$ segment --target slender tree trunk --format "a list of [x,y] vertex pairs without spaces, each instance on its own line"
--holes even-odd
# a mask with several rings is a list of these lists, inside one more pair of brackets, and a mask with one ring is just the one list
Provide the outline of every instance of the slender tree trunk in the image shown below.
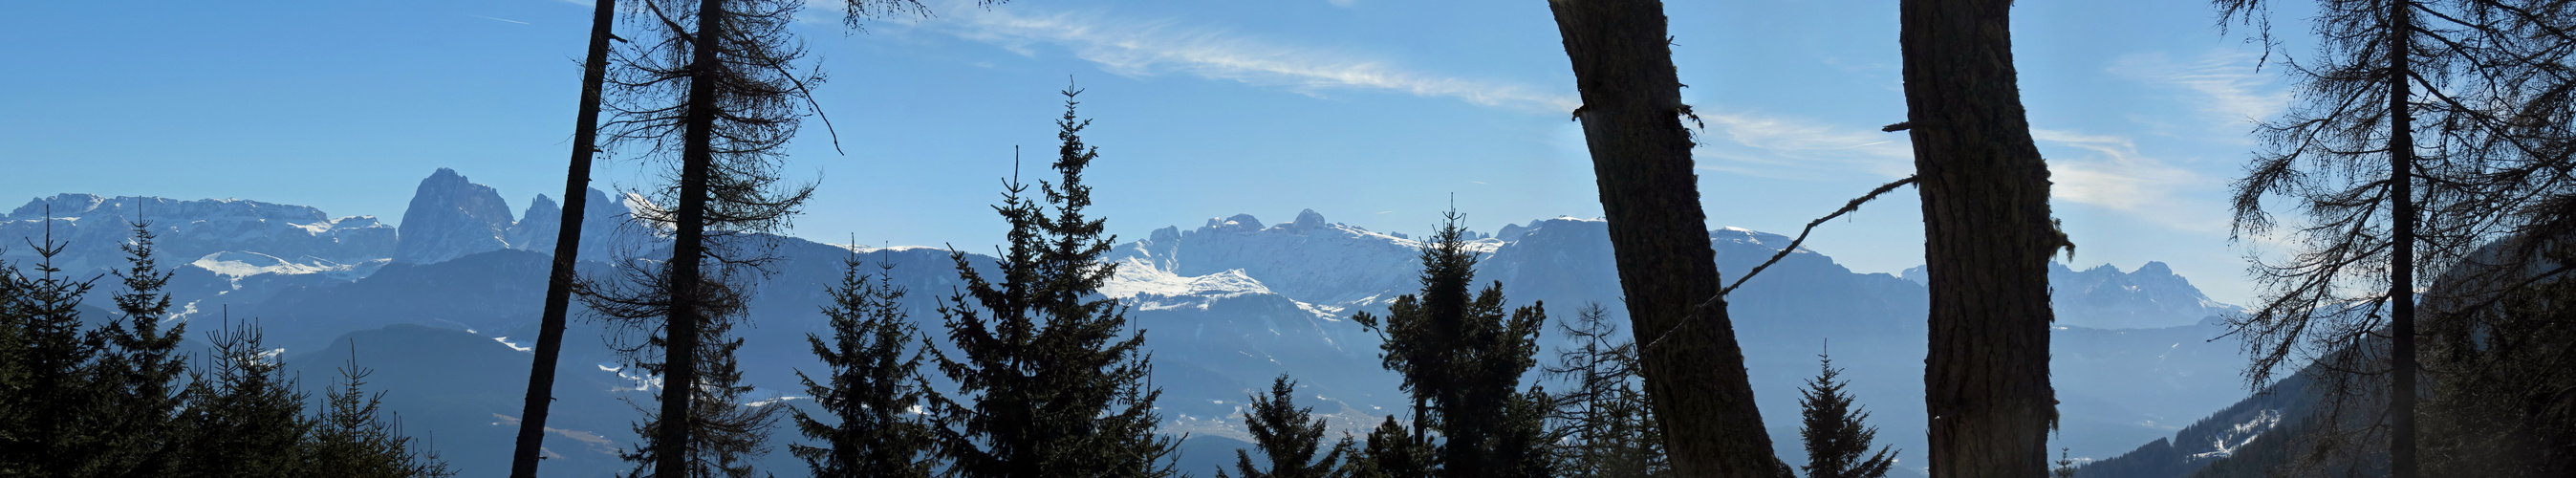
[[696,369],[702,276],[700,267],[705,255],[704,230],[712,155],[713,128],[717,108],[715,86],[721,76],[718,52],[723,36],[724,0],[702,0],[692,43],[691,79],[688,92],[677,217],[668,287],[671,292],[671,311],[665,330],[664,370],[656,476],[666,478],[689,477],[691,407],[698,378]]
[[2412,195],[2412,167],[2414,160],[2409,104],[2411,85],[2406,74],[2410,69],[2411,36],[2414,25],[2411,14],[2411,1],[2400,0],[2390,2],[2387,33],[2389,37],[2389,99],[2390,137],[2388,147],[2390,162],[2389,184],[2393,218],[2389,286],[2391,328],[2390,461],[2392,478],[2413,478],[2418,475],[2415,440],[2416,376],[2417,369],[2414,315],[2414,293],[2416,208]]
[[1903,75],[1924,218],[1930,299],[1926,379],[1931,475],[1945,478],[2046,476],[2046,433],[2056,425],[2055,401],[2049,378],[2049,328],[2052,321],[2047,276],[2049,256],[2066,241],[2050,222],[2048,170],[2032,139],[2018,93],[2008,28],[2011,0],[1904,0],[1901,4]]
[[594,18],[587,51],[573,150],[570,156],[557,242],[550,271],[548,287],[512,465],[512,478],[534,478],[540,456],[545,427],[549,414],[553,388],[582,232],[590,172],[597,145],[597,125],[616,0],[594,0]]
[[1682,101],[1660,0],[1550,0],[1584,105],[1577,110],[1593,160],[1618,270],[1654,411],[1664,426],[1670,460],[1679,477],[1785,477],[1790,469],[1777,459],[1761,418],[1724,302],[1717,299],[1719,279],[1698,193],[1691,152],[1693,143],[1679,117],[1689,111]]

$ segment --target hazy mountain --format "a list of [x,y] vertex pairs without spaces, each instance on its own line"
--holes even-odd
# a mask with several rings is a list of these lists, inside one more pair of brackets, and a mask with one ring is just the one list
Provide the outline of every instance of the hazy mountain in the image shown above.
[[[257,317],[313,383],[324,383],[350,342],[392,393],[387,397],[417,430],[437,430],[439,449],[470,474],[494,474],[505,461],[541,296],[558,206],[542,195],[514,222],[493,191],[445,169],[422,182],[398,240],[416,261],[392,261],[391,229],[368,219],[326,220],[312,209],[235,200],[196,203],[253,205],[266,215],[165,216],[189,233],[226,231],[201,224],[235,224],[235,229],[301,231],[295,242],[254,234],[202,238],[172,252],[217,260],[183,268],[173,291],[204,320],[228,304],[236,321]],[[1405,406],[1395,375],[1378,367],[1378,336],[1346,319],[1416,290],[1419,240],[1334,222],[1309,209],[1287,223],[1265,224],[1248,214],[1212,219],[1194,230],[1167,227],[1113,249],[1120,274],[1101,290],[1122,302],[1153,355],[1168,432],[1192,434],[1191,464],[1230,460],[1196,454],[1246,437],[1239,422],[1245,396],[1284,371],[1304,383],[1315,407],[1342,429],[1356,429]],[[2176,433],[2183,422],[2241,399],[2233,341],[2209,342],[2219,330],[2201,319],[2222,308],[2158,263],[2137,270],[2056,268],[2061,324],[2178,326],[2114,329],[2062,326],[2054,336],[2052,369],[2065,417],[2061,440],[2080,455],[2105,456]],[[1795,399],[1828,341],[1853,393],[1913,470],[1923,448],[1922,376],[1927,298],[1919,270],[1899,275],[1852,272],[1818,251],[1799,249],[1746,283],[1727,300],[1766,423],[1782,458],[1800,462]],[[753,297],[741,366],[763,397],[802,395],[793,372],[819,370],[804,344],[805,335],[828,333],[818,309],[846,259],[892,263],[915,321],[939,343],[946,333],[935,305],[960,285],[950,251],[920,247],[868,248],[763,235],[775,257]],[[1625,320],[1604,221],[1562,217],[1507,225],[1476,238],[1479,283],[1500,282],[1513,305],[1544,303],[1551,316],[1569,318],[1585,303],[1600,303]],[[619,402],[643,383],[619,374],[625,361],[616,351],[643,328],[578,314],[566,336],[556,427],[579,439],[550,439],[557,454],[592,453],[632,443],[633,410]],[[655,235],[615,225],[630,203],[593,190],[585,224],[583,274],[604,278],[615,258],[666,255]],[[1730,283],[1787,245],[1787,237],[1735,228],[1710,231],[1720,270]],[[548,463],[548,475],[589,476],[614,470],[616,463],[582,458]],[[374,266],[331,270],[263,257],[306,257]],[[123,229],[84,229],[81,238],[112,250]],[[774,471],[791,476],[803,470],[778,451]],[[26,235],[23,208],[0,228]],[[1540,360],[1551,361],[1557,340],[1552,326]],[[967,264],[990,271],[991,258],[967,253]],[[57,224],[96,228],[100,221],[80,219]],[[279,217],[264,223],[208,217]]]

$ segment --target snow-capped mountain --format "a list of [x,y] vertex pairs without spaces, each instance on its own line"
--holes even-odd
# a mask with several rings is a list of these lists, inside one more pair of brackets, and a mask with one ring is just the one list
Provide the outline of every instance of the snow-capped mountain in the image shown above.
[[[441,417],[412,427],[446,437],[504,437],[518,411],[514,390],[521,382],[561,206],[538,195],[515,221],[497,192],[444,168],[420,183],[400,233],[366,216],[332,219],[311,208],[234,200],[189,201],[61,195],[20,208],[0,224],[0,241],[36,235],[42,204],[55,204],[57,241],[70,241],[83,268],[118,265],[126,203],[142,204],[162,231],[165,264],[184,263],[172,291],[201,318],[225,305],[235,317],[259,317],[296,364],[336,363],[352,338],[363,360],[385,340],[448,344],[393,354],[403,366],[377,365],[382,384],[408,383],[390,403],[408,416]],[[1395,376],[1378,366],[1379,336],[1346,319],[1359,311],[1382,312],[1394,297],[1418,290],[1418,239],[1336,223],[1309,209],[1286,223],[1266,224],[1247,213],[1213,219],[1193,230],[1167,226],[1111,251],[1120,272],[1101,292],[1128,307],[1131,324],[1146,336],[1169,430],[1204,437],[1239,437],[1243,397],[1283,372],[1298,378],[1338,429],[1355,429],[1406,406]],[[2159,263],[2131,272],[2105,267],[2055,273],[2060,323],[2152,327],[2182,321],[2179,327],[2106,329],[2062,326],[2051,343],[2067,442],[2085,453],[2103,454],[2174,433],[2173,424],[2238,399],[2232,342],[2208,342],[2218,329],[2191,316],[2219,307]],[[1820,252],[1800,248],[1727,298],[1760,405],[1783,458],[1797,458],[1796,389],[1814,370],[1826,341],[1889,444],[1922,450],[1922,363],[1927,299],[1919,270],[1899,275],[1852,272]],[[915,322],[933,339],[945,336],[936,306],[960,283],[949,251],[934,248],[842,246],[782,237],[774,241],[777,260],[754,296],[741,360],[748,382],[777,397],[801,395],[794,372],[820,367],[805,351],[806,334],[829,334],[818,309],[847,259],[891,263]],[[1475,236],[1478,285],[1499,281],[1513,306],[1544,303],[1549,314],[1566,319],[1586,304],[1601,304],[1624,323],[1621,295],[1604,220],[1561,217],[1511,224]],[[634,330],[594,320],[575,320],[564,347],[562,401],[606,409],[559,414],[552,427],[571,431],[553,453],[581,455],[548,472],[609,472],[614,460],[591,455],[633,443],[630,411],[615,401],[635,391],[612,347]],[[636,200],[592,190],[584,222],[583,273],[598,277],[620,254],[650,253],[657,236],[623,223]],[[1730,283],[1787,245],[1788,237],[1737,228],[1709,231],[1719,270]],[[447,457],[506,455],[507,440],[440,440]],[[496,474],[500,461],[459,459],[467,474]],[[990,272],[991,257],[967,254],[966,264]],[[796,470],[782,452],[771,457],[780,471]],[[1553,329],[1539,360],[1552,362]]]

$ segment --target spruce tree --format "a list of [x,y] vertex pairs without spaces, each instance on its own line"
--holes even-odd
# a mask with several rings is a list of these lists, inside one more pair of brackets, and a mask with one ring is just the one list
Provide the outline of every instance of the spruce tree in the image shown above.
[[[1238,449],[1236,468],[1240,478],[1340,478],[1347,473],[1341,466],[1344,454],[1352,452],[1348,438],[1318,459],[1315,455],[1321,451],[1327,422],[1322,418],[1312,417],[1312,407],[1298,407],[1294,401],[1296,384],[1284,373],[1276,378],[1268,395],[1255,394],[1251,397],[1252,411],[1244,416],[1244,424],[1269,462],[1266,471],[1257,466],[1247,451]],[[1221,467],[1217,472],[1220,478],[1229,477]]]
[[0,465],[40,476],[70,476],[90,471],[98,465],[90,461],[105,451],[104,445],[109,439],[98,426],[119,405],[105,399],[94,362],[105,347],[103,337],[84,332],[79,309],[81,299],[92,289],[96,279],[79,280],[66,276],[54,261],[68,245],[51,240],[49,218],[44,239],[32,245],[38,258],[33,274],[11,273],[6,317],[16,353],[8,407],[8,428],[0,430]]
[[325,391],[324,408],[317,413],[304,443],[305,466],[319,475],[352,478],[398,478],[455,476],[455,472],[413,438],[403,434],[398,419],[385,417],[381,409],[383,390],[370,395],[364,390],[365,378],[373,372],[359,366],[353,342],[351,358],[338,370],[340,375],[332,388]]
[[817,407],[837,423],[826,423],[800,409],[791,411],[795,425],[804,436],[817,440],[822,446],[789,445],[792,453],[805,461],[816,477],[928,477],[934,469],[923,455],[931,449],[931,435],[926,423],[912,411],[921,403],[924,386],[918,371],[922,354],[909,346],[919,335],[899,301],[908,291],[892,282],[893,263],[880,259],[874,278],[861,274],[861,262],[854,256],[845,260],[841,283],[827,291],[830,301],[822,309],[834,334],[830,340],[808,333],[811,350],[829,369],[821,382],[799,370],[798,376]]
[[159,267],[153,247],[157,236],[146,221],[131,221],[132,241],[119,247],[127,254],[128,269],[115,272],[127,290],[112,297],[120,314],[96,332],[106,345],[94,372],[109,403],[115,404],[100,421],[101,433],[110,440],[102,454],[92,459],[97,474],[121,476],[166,476],[175,444],[172,418],[181,405],[181,374],[186,371],[185,357],[174,352],[185,331],[185,323],[176,323],[165,330],[160,327],[173,302],[164,288],[175,272]]
[[1517,457],[1545,456],[1546,441],[1514,437],[1541,425],[1513,420],[1513,409],[1546,402],[1535,395],[1516,391],[1521,375],[1535,365],[1536,339],[1545,320],[1543,303],[1507,310],[1499,281],[1470,296],[1476,252],[1467,249],[1460,215],[1452,210],[1420,254],[1422,291],[1397,298],[1384,319],[1363,311],[1352,319],[1382,335],[1382,366],[1399,373],[1416,404],[1415,432],[1437,431],[1441,439],[1435,448],[1443,476],[1470,477],[1506,476],[1516,470],[1537,472],[1515,464]]
[[[681,422],[690,438],[684,446],[669,446],[657,432],[668,429],[660,408],[644,409],[646,416],[634,428],[644,442],[620,457],[637,465],[628,476],[664,476],[743,478],[759,475],[755,461],[770,451],[766,437],[779,419],[778,407],[752,405],[743,399],[754,388],[743,381],[735,354],[745,341],[729,333],[745,311],[738,292],[723,284],[709,283],[697,295],[713,299],[703,311],[709,314],[697,330],[699,347],[695,363],[701,367],[695,386],[682,389],[666,385],[656,394],[661,403],[670,403],[669,393],[693,393],[688,413]],[[648,340],[647,347],[662,350],[664,360],[642,359],[653,356],[650,352],[637,355],[637,366],[651,374],[664,374],[668,369],[669,340],[658,337]],[[665,474],[659,466],[674,457],[686,466],[679,475]]]
[[1421,439],[1419,434],[1408,429],[1390,415],[1366,437],[1365,445],[1351,460],[1348,475],[1352,478],[1417,478],[1434,476],[1441,471],[1435,456],[1437,450]]
[[1058,183],[1040,182],[1044,205],[1023,195],[1028,186],[1015,180],[1006,183],[1002,204],[993,207],[1010,224],[1007,251],[999,254],[997,277],[987,277],[963,251],[950,254],[965,287],[943,300],[939,310],[956,354],[933,348],[938,368],[959,385],[955,395],[929,394],[929,409],[935,417],[939,453],[955,477],[1083,476],[1087,477],[1170,476],[1174,441],[1154,432],[1160,416],[1152,410],[1160,391],[1147,382],[1151,368],[1141,329],[1120,338],[1127,324],[1123,305],[1099,295],[1097,289],[1115,273],[1115,264],[1102,262],[1115,237],[1103,235],[1104,221],[1083,215],[1091,203],[1090,187],[1082,183],[1082,172],[1099,154],[1078,136],[1089,123],[1076,115],[1078,89],[1066,89],[1066,112],[1059,121]]
[[1802,392],[1801,404],[1803,423],[1800,434],[1809,458],[1809,464],[1799,467],[1810,478],[1879,478],[1885,476],[1894,464],[1895,456],[1888,447],[1882,447],[1874,454],[1869,453],[1877,428],[1863,424],[1869,414],[1854,405],[1854,399],[1844,391],[1848,383],[1838,380],[1840,370],[1832,367],[1828,356],[1820,355],[1820,374],[1810,380]]
[[261,330],[255,322],[232,323],[227,316],[226,327],[207,334],[213,348],[192,375],[186,394],[187,407],[178,415],[182,447],[173,476],[224,478],[243,477],[315,476],[304,464],[302,441],[313,425],[302,415],[306,394],[296,391],[294,380],[286,376],[277,352],[264,345]]

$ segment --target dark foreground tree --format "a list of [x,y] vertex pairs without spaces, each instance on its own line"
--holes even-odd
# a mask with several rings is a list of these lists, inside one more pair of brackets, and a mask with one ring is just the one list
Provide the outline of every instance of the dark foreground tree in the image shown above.
[[1561,476],[1587,478],[1639,478],[1673,476],[1664,453],[1664,438],[1640,379],[1634,341],[1626,340],[1609,317],[1609,310],[1594,302],[1579,310],[1574,320],[1559,323],[1568,341],[1580,345],[1560,347],[1558,364],[1543,369],[1552,378],[1575,382],[1568,392],[1552,397],[1555,401],[1551,419],[1557,423],[1550,435],[1559,439],[1557,470]]
[[90,459],[99,465],[93,472],[110,476],[160,476],[169,474],[177,431],[171,419],[182,405],[180,378],[186,369],[186,356],[175,351],[185,332],[185,323],[174,323],[164,330],[160,324],[170,316],[171,298],[164,288],[176,272],[159,267],[154,247],[156,237],[148,221],[130,221],[132,241],[119,247],[127,254],[128,268],[115,273],[127,290],[112,297],[120,314],[95,333],[103,339],[105,348],[93,372],[110,407],[97,426],[109,441],[101,454]]
[[1681,84],[1671,60],[1671,42],[1661,0],[1549,0],[1584,103],[1573,115],[1583,123],[1634,336],[1639,342],[1643,376],[1664,430],[1674,471],[1683,476],[1739,478],[1789,476],[1790,468],[1774,456],[1723,299],[1690,152],[1695,143],[1680,120],[1691,111],[1681,100]]
[[[778,407],[747,403],[744,397],[753,387],[743,381],[735,354],[745,341],[730,334],[731,328],[742,320],[743,309],[737,292],[713,290],[699,293],[704,297],[728,298],[704,310],[711,313],[698,329],[702,347],[696,362],[702,367],[698,385],[687,390],[697,395],[688,401],[692,407],[683,422],[689,429],[687,447],[667,446],[652,432],[662,429],[665,415],[646,409],[646,418],[635,426],[644,443],[620,457],[637,464],[630,476],[681,476],[695,478],[746,478],[760,475],[755,462],[771,450],[767,443],[768,434],[779,419]],[[657,465],[676,455],[688,468],[680,475],[661,475]],[[635,364],[646,372],[666,376],[668,360],[655,362],[648,359]],[[648,345],[668,353],[667,340],[653,340]],[[665,383],[661,403],[669,403],[668,394],[676,392]],[[723,286],[711,283],[709,290]],[[652,357],[649,352],[637,357]]]
[[[812,185],[781,185],[783,150],[812,104],[808,88],[825,80],[819,71],[794,74],[804,51],[788,27],[804,2],[789,0],[646,0],[631,19],[644,32],[614,58],[620,67],[607,81],[620,95],[615,118],[607,127],[617,141],[644,149],[643,156],[673,166],[672,183],[658,190],[658,202],[673,208],[642,211],[641,218],[671,232],[671,258],[659,266],[629,266],[627,287],[594,289],[599,301],[619,303],[610,309],[659,314],[662,331],[665,365],[659,371],[666,386],[657,416],[691,416],[701,408],[690,402],[707,395],[694,389],[707,382],[700,374],[702,330],[710,317],[707,290],[741,289],[769,258],[763,234],[782,231],[812,192]],[[696,451],[689,420],[664,420],[652,433],[654,446]],[[653,475],[678,478],[692,468],[685,453],[662,453]],[[648,316],[609,314],[634,321]]]
[[1808,478],[1882,478],[1889,472],[1895,461],[1895,453],[1883,446],[1872,455],[1871,449],[1877,429],[1864,423],[1869,414],[1855,405],[1853,398],[1844,391],[1848,383],[1837,380],[1841,371],[1831,366],[1829,357],[1820,354],[1820,374],[1809,381],[1800,401],[1803,425],[1800,434],[1809,458],[1809,464],[1801,467]]
[[572,291],[587,204],[591,168],[595,153],[601,150],[597,132],[617,0],[593,0],[593,13],[564,193],[546,292],[519,429],[515,442],[511,474],[512,478],[535,478],[541,454],[542,444],[553,398],[552,393]]
[[821,382],[799,370],[798,376],[818,409],[835,422],[827,423],[798,409],[792,411],[794,424],[804,436],[816,440],[821,446],[790,445],[791,452],[805,462],[816,477],[929,477],[934,469],[926,454],[931,451],[932,437],[926,421],[912,410],[921,404],[925,385],[918,371],[922,353],[909,345],[921,340],[900,300],[908,291],[892,282],[893,263],[879,259],[879,272],[872,277],[863,274],[854,252],[845,262],[841,283],[827,291],[830,300],[822,309],[833,332],[830,340],[808,333],[811,350],[828,368]]
[[1120,338],[1127,327],[1126,308],[1096,292],[1115,273],[1115,264],[1102,262],[1115,237],[1104,235],[1104,220],[1083,215],[1092,200],[1081,174],[1099,154],[1078,136],[1090,122],[1075,115],[1077,89],[1068,89],[1059,133],[1058,182],[1040,182],[1044,204],[1021,195],[1028,185],[1006,181],[1002,204],[993,207],[1010,225],[1007,249],[998,253],[998,277],[986,277],[966,253],[952,251],[951,260],[966,286],[943,300],[939,310],[957,354],[933,348],[938,368],[959,386],[954,395],[929,394],[929,411],[935,416],[938,452],[953,477],[1021,477],[1054,476],[1121,477],[1171,476],[1175,441],[1154,432],[1159,416],[1152,408],[1161,391],[1147,383],[1152,368],[1141,329]]
[[92,289],[96,279],[80,280],[69,276],[53,262],[68,245],[52,241],[50,234],[51,219],[47,219],[44,239],[31,245],[38,260],[31,275],[9,268],[0,278],[8,281],[0,296],[0,328],[6,330],[10,365],[1,370],[0,393],[0,466],[31,475],[67,476],[89,472],[100,465],[89,461],[105,450],[109,437],[96,428],[100,419],[112,414],[95,364],[105,346],[95,334],[85,333],[80,316],[80,300]]
[[2049,215],[2049,172],[2030,135],[2012,61],[2008,0],[1901,0],[1900,39],[1908,118],[1888,130],[1910,129],[1926,237],[1930,337],[1925,376],[1931,475],[1949,477],[2026,477],[2046,474],[2046,434],[2057,425],[2056,401],[2049,377],[2049,330],[2053,320],[2047,277],[2049,259],[2059,248],[2073,248]]
[[353,478],[401,478],[454,476],[454,472],[430,450],[423,449],[413,438],[403,434],[398,420],[384,416],[381,409],[383,390],[370,395],[364,390],[365,378],[373,372],[358,365],[354,347],[351,358],[339,369],[340,377],[335,380],[335,386],[325,392],[324,409],[317,414],[305,442],[305,466],[313,475]]
[[[1244,424],[1269,462],[1266,471],[1255,463],[1247,450],[1236,450],[1236,469],[1240,478],[1338,478],[1346,476],[1347,471],[1342,465],[1343,455],[1356,451],[1354,441],[1347,436],[1327,452],[1323,450],[1326,420],[1312,416],[1312,407],[1298,407],[1294,401],[1296,384],[1285,373],[1277,377],[1267,397],[1256,393],[1250,397],[1252,409],[1244,418]],[[1221,466],[1216,475],[1223,478],[1229,476]],[[1316,455],[1320,452],[1325,454],[1319,459]]]
[[1437,432],[1437,461],[1444,477],[1547,476],[1545,463],[1547,440],[1535,437],[1544,433],[1544,411],[1532,415],[1515,411],[1546,408],[1548,401],[1536,391],[1518,392],[1519,378],[1535,364],[1536,339],[1546,320],[1543,304],[1507,309],[1499,281],[1470,296],[1477,253],[1467,248],[1461,216],[1452,210],[1420,253],[1422,290],[1397,298],[1384,318],[1365,312],[1354,315],[1353,320],[1382,334],[1382,366],[1398,373],[1416,405],[1415,433]]
[[[2391,477],[2418,477],[2419,353],[2419,295],[2434,279],[2424,271],[2446,271],[2498,241],[2479,273],[2508,275],[2512,280],[2453,281],[2458,284],[2500,285],[2525,281],[2525,267],[2576,223],[2566,192],[2574,185],[2569,154],[2576,151],[2575,77],[2570,59],[2576,50],[2576,6],[2554,0],[2375,0],[2318,2],[2313,26],[2318,54],[2287,62],[2301,92],[2291,112],[2258,128],[2270,150],[2259,153],[2234,187],[2235,238],[2269,238],[2276,225],[2264,200],[2283,197],[2304,220],[2290,230],[2290,255],[2277,259],[2257,256],[2249,271],[2263,287],[2261,308],[2230,323],[2255,358],[2246,375],[2261,387],[2279,370],[2321,360],[2332,372],[2320,376],[2318,386],[2330,400],[2297,468],[2385,462]],[[2269,30],[2267,0],[2216,0],[2225,17]],[[2453,287],[2429,293],[2457,296],[2460,303],[2493,303],[2511,288]]]
[[280,358],[264,345],[261,331],[255,322],[231,323],[228,317],[226,327],[207,334],[212,349],[192,375],[187,391],[188,406],[176,418],[184,431],[176,476],[229,478],[242,477],[305,476],[300,446],[313,423],[301,414],[306,395],[295,390],[294,381],[285,375]]
[[1352,458],[1348,475],[1353,478],[1418,478],[1434,476],[1440,472],[1435,458],[1437,451],[1430,443],[1426,443],[1417,432],[1411,431],[1390,415],[1366,437],[1365,446]]

